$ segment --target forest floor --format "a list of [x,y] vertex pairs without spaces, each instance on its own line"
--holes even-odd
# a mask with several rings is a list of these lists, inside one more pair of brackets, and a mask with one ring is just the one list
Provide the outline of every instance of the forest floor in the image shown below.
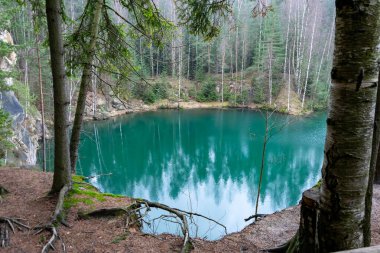
[[[66,212],[66,220],[71,227],[59,226],[58,230],[67,252],[89,253],[106,252],[179,252],[182,245],[182,238],[169,234],[153,235],[144,233],[135,227],[125,228],[125,216],[119,216],[91,218],[80,218],[80,214],[89,211],[102,208],[125,207],[131,203],[131,199],[126,197],[111,195],[87,194],[74,198],[71,194],[67,198],[66,208],[70,207]],[[38,171],[14,168],[0,168],[0,185],[7,189],[9,193],[0,198],[0,216],[25,219],[25,223],[32,227],[47,223],[55,207],[56,197],[47,197],[52,181],[52,174]],[[239,232],[228,234],[219,240],[211,241],[196,238],[192,239],[193,248],[192,252],[259,252],[259,250],[278,246],[291,238],[297,230],[299,221],[299,206],[294,206],[267,216],[253,224],[249,225]],[[20,253],[25,252],[30,253],[39,252],[50,237],[48,231],[36,235],[31,231],[20,231],[16,230],[14,234],[10,233],[10,248],[0,248],[0,252]],[[380,244],[380,186],[376,185],[374,189],[372,224],[372,241],[374,245]],[[62,252],[60,241],[56,241],[56,252]]]

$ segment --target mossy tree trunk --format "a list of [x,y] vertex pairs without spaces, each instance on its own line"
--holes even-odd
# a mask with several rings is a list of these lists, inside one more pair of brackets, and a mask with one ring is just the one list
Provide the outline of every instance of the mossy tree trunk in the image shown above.
[[[305,201],[305,193],[303,197],[302,209],[309,208],[308,212],[302,212],[301,223],[299,233],[299,245],[296,251],[303,252],[329,252],[357,248],[365,246],[365,226],[370,220],[365,219],[366,207],[366,197],[369,179],[377,85],[377,47],[379,43],[380,27],[380,0],[336,0],[336,30],[332,77],[327,125],[327,132],[324,152],[325,154],[322,170],[322,183],[320,189],[312,196],[311,201]],[[313,242],[308,245],[304,242]]]
[[69,136],[68,129],[69,125],[68,118],[68,114],[69,98],[66,85],[66,79],[64,63],[64,51],[62,37],[62,17],[61,0],[46,0],[46,9],[48,29],[51,61],[51,65],[53,80],[54,113],[54,147],[54,172],[53,183],[51,191],[53,193],[59,192],[64,185],[70,184],[71,180],[69,146]]
[[80,133],[83,120],[86,102],[86,99],[91,80],[92,72],[92,66],[95,54],[96,45],[103,3],[103,0],[96,0],[92,16],[90,27],[90,41],[88,47],[84,49],[85,51],[83,69],[80,87],[77,103],[75,116],[73,126],[70,144],[71,172],[76,173],[76,164],[78,156],[78,150],[80,139]]

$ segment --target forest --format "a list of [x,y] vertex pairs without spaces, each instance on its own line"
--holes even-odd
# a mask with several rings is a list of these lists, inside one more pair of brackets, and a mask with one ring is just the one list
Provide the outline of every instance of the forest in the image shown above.
[[112,0],[0,0],[0,246],[7,252],[49,252],[198,252],[357,252],[375,252],[380,249],[380,175],[379,132],[380,106],[379,86],[380,0],[335,1],[281,0]]

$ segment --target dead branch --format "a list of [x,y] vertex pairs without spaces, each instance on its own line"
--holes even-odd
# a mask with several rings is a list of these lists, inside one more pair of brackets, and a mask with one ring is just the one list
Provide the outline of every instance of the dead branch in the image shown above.
[[252,215],[245,219],[243,220],[247,222],[248,221],[255,218],[255,219],[258,218],[262,218],[266,216],[266,214],[254,214],[256,215]]
[[84,177],[84,179],[90,179],[99,177],[104,176],[109,176],[113,174],[111,173],[106,173],[104,174],[99,174],[87,177]]
[[[50,219],[50,221],[46,224],[42,226],[38,226],[33,229],[38,230],[35,234],[38,234],[46,230],[50,232],[51,236],[49,240],[44,246],[41,252],[41,253],[45,253],[49,251],[49,249],[55,250],[54,243],[57,239],[61,239],[55,226],[58,222],[66,226],[68,226],[68,225],[62,216],[62,214],[64,199],[66,195],[69,190],[69,185],[64,185],[66,186],[63,186],[59,193],[59,194],[56,206],[53,214]],[[61,244],[63,251],[64,253],[65,251],[65,245],[63,241],[64,240],[61,240]]]

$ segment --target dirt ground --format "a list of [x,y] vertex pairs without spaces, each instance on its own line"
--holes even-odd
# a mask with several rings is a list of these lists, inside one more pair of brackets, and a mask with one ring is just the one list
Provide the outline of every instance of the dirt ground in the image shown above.
[[[182,239],[177,236],[167,234],[155,235],[145,234],[136,229],[130,229],[126,232],[124,219],[120,217],[114,218],[101,218],[79,219],[77,213],[84,210],[86,205],[79,203],[67,212],[67,220],[70,227],[59,226],[58,231],[66,247],[66,252],[84,253],[113,252],[137,253],[142,252],[179,252],[182,245]],[[31,227],[47,223],[55,207],[56,198],[46,197],[52,182],[52,174],[31,170],[12,168],[0,168],[0,185],[7,189],[10,193],[0,200],[0,216],[23,218],[27,224]],[[217,241],[209,241],[198,239],[192,239],[194,248],[192,252],[258,252],[262,249],[278,246],[292,237],[298,228],[299,216],[299,207],[295,206],[270,215],[236,233],[229,234]],[[31,231],[17,231],[11,235],[11,245],[7,248],[0,248],[0,252],[25,253],[39,252],[50,237],[50,233],[46,232],[36,235]],[[373,245],[380,244],[380,186],[376,185],[374,191],[372,229]],[[102,201],[96,201],[91,205],[93,209],[118,206],[128,206],[132,201],[125,197],[119,198],[107,197]],[[58,240],[55,252],[63,252]]]

